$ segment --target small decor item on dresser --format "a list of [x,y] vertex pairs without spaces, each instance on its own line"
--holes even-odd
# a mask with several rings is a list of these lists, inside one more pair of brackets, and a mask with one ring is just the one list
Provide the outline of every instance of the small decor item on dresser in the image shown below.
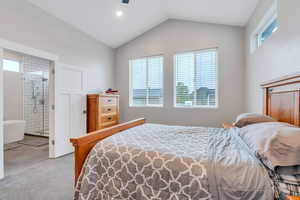
[[114,90],[111,88],[110,88],[104,92],[107,94],[118,94],[118,90]]

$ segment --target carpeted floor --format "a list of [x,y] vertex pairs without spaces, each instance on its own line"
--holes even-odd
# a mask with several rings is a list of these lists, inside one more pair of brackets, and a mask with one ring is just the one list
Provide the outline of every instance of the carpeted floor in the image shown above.
[[43,145],[38,147],[27,145],[19,145],[21,146],[12,145],[14,147],[4,152],[5,160],[5,173],[6,177],[0,181],[0,200],[71,200],[73,197],[73,155],[69,155],[56,159],[48,159],[48,145]]

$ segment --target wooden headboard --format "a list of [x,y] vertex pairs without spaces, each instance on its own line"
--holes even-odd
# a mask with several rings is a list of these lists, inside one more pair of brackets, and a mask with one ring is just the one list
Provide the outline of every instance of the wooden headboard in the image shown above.
[[284,122],[292,124],[296,126],[300,126],[300,113],[299,109],[300,105],[300,72],[293,74],[268,81],[261,84],[263,88],[264,93],[264,97],[263,103],[264,101],[263,110],[264,114],[268,115],[272,117],[281,122]]

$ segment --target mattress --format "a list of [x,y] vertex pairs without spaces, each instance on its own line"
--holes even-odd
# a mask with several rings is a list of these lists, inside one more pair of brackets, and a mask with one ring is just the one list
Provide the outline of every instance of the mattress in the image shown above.
[[251,154],[232,129],[225,129],[198,127],[172,126],[153,124],[144,124],[119,133],[99,142],[91,151],[85,163],[77,184],[74,199],[79,200],[151,200],[157,199],[172,200],[189,200],[210,199],[219,200],[249,199],[263,200],[274,199],[274,185],[265,168],[257,158]]

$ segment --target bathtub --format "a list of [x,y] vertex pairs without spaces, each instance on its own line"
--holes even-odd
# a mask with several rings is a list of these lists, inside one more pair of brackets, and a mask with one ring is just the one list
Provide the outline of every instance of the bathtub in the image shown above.
[[6,144],[19,141],[24,139],[25,127],[26,122],[22,120],[7,120],[9,121],[4,121],[4,144]]

